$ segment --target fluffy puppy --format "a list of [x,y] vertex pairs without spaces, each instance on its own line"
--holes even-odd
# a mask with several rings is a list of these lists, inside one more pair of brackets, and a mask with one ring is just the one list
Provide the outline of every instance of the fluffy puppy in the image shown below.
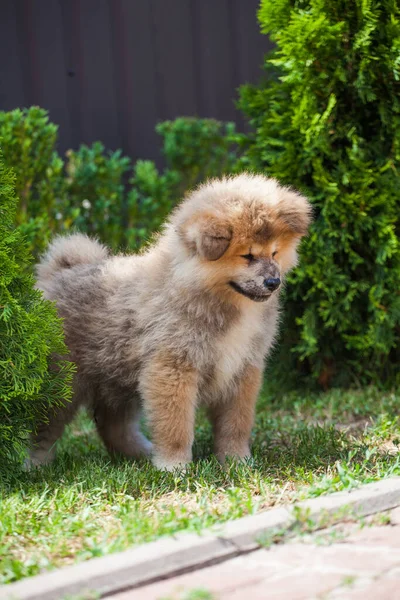
[[[156,242],[139,255],[111,256],[103,245],[80,234],[56,238],[37,269],[38,286],[47,298],[56,302],[64,327],[71,360],[77,364],[73,402],[49,416],[48,422],[40,425],[31,449],[30,464],[43,464],[53,457],[55,443],[79,406],[85,404],[92,409],[99,433],[109,451],[120,452],[131,457],[152,454],[153,464],[162,469],[174,469],[191,461],[196,406],[206,404],[213,425],[216,455],[222,462],[227,456],[243,459],[250,456],[249,442],[257,396],[261,385],[264,360],[273,342],[277,328],[280,290],[286,273],[296,264],[296,249],[310,222],[310,205],[303,196],[260,175],[242,174],[237,176],[209,181],[188,195],[173,213]],[[138,428],[142,408],[148,421],[154,449]]]

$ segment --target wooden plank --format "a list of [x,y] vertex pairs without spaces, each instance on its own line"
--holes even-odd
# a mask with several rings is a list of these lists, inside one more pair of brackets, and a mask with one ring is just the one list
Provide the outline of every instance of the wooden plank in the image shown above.
[[19,41],[17,22],[16,2],[13,0],[3,0],[1,8],[0,31],[0,52],[2,58],[0,62],[0,110],[11,110],[17,107],[21,107],[25,105],[25,95],[23,73],[23,67],[21,57],[21,49]]
[[31,26],[32,14],[33,8],[32,3],[27,0],[22,0],[16,3],[16,10],[17,30],[19,50],[19,54],[21,62],[23,75],[24,95],[24,102],[25,106],[30,106],[35,104],[39,104],[40,88],[40,75],[37,69],[37,64],[35,40]]
[[81,93],[80,97],[82,142],[89,143],[101,139],[107,149],[115,149],[120,147],[122,142],[118,125],[118,107],[115,88],[115,82],[110,25],[110,13],[108,0],[83,0],[74,6],[79,9],[79,18],[75,18],[74,25],[78,24],[79,29],[75,34],[79,39],[79,50],[81,54],[79,64]]
[[[60,146],[65,151],[68,145],[75,150],[84,140],[83,131],[82,96],[84,92],[84,75],[81,44],[80,9],[79,11],[80,0],[59,0],[62,17],[62,30],[66,78],[65,84],[66,88],[66,99],[70,125],[69,144],[64,143],[64,131],[60,130]],[[100,129],[97,135],[101,138],[102,133]]]
[[231,0],[194,0],[193,6],[195,29],[195,53],[197,58],[199,85],[198,83],[199,95],[201,102],[201,116],[225,120],[230,120],[234,118],[234,108],[232,99],[233,85],[234,58],[231,51],[230,22]]
[[[239,94],[238,90],[240,85],[247,83],[257,83],[263,74],[262,68],[265,54],[272,48],[272,44],[266,35],[260,32],[260,26],[257,18],[257,14],[259,6],[259,0],[246,0],[246,4],[240,0],[231,0],[231,18],[230,25],[232,45],[232,53],[234,62],[233,81],[232,92],[231,97],[234,102],[238,100]],[[234,119],[237,124],[239,129],[244,130],[248,129],[248,123],[241,111],[235,109],[234,114]]]
[[194,70],[194,51],[193,44],[191,3],[187,0],[148,0],[151,6],[153,30],[153,42],[155,46],[156,58],[156,73],[157,87],[160,101],[158,120],[172,119],[182,115],[196,115],[198,111],[197,106],[197,94]]
[[29,23],[29,30],[30,42],[29,49],[31,53],[30,66],[32,73],[33,82],[34,103],[48,110],[50,119],[59,126],[60,148],[63,151],[72,144],[71,132],[71,125],[67,99],[67,76],[65,64],[65,54],[64,50],[61,6],[59,1],[49,0],[35,0],[26,3],[25,10],[29,7]]
[[149,2],[133,2],[129,0],[112,0],[111,5],[111,26],[113,43],[119,123],[123,152],[135,159],[139,158],[148,159],[158,159],[160,154],[159,150],[161,142],[154,129],[159,114],[158,99],[155,70],[155,56],[154,41],[152,37],[151,7]]
[[0,109],[39,104],[50,110],[50,118],[60,125],[60,151],[99,139],[110,149],[122,147],[124,152],[134,158],[150,158],[160,163],[160,139],[154,132],[156,122],[184,115],[195,115],[235,121],[244,126],[243,116],[234,107],[237,86],[247,81],[256,83],[262,72],[263,55],[271,46],[267,36],[260,34],[256,14],[259,0],[17,0],[3,0],[0,27],[0,42],[5,60],[1,61]]
[[264,55],[271,50],[273,46],[267,35],[261,33],[257,16],[259,5],[259,0],[246,0],[246,3],[239,0],[231,0],[231,7],[233,19],[232,24],[232,36],[236,39],[235,70],[234,83],[235,87],[245,83],[257,83],[263,73],[262,67],[264,63]]

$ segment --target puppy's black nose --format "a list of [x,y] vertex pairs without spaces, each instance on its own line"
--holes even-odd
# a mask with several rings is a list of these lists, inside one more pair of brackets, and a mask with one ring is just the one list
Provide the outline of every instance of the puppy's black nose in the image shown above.
[[265,280],[264,281],[264,285],[268,290],[272,292],[277,289],[280,285],[281,281],[280,278],[269,278]]

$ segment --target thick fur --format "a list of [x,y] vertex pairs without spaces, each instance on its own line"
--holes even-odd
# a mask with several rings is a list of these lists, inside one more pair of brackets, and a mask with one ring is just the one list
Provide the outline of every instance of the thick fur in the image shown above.
[[56,301],[59,314],[63,317],[67,345],[77,368],[73,403],[55,414],[49,415],[49,423],[41,425],[31,450],[31,464],[47,463],[53,456],[55,442],[80,405],[85,404],[93,410],[98,430],[108,449],[134,457],[151,454],[151,444],[139,430],[139,419],[142,408],[148,421],[154,446],[153,461],[158,468],[172,469],[191,461],[196,407],[201,403],[207,405],[214,429],[216,454],[221,461],[230,456],[242,459],[250,455],[249,442],[257,396],[261,385],[263,365],[277,331],[280,282],[297,261],[296,248],[301,237],[306,234],[310,220],[310,206],[304,197],[260,175],[243,174],[235,177],[210,181],[188,195],[172,215],[156,242],[139,255],[110,256],[104,246],[80,234],[56,239],[37,268],[38,286],[47,298]]

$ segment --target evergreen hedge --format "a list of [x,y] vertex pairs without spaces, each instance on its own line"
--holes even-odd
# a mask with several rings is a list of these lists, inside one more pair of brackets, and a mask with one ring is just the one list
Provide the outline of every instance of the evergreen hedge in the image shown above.
[[322,385],[372,381],[388,383],[399,379],[400,351],[400,273],[399,219],[400,209],[400,9],[396,0],[262,0],[258,15],[262,31],[276,43],[276,49],[266,60],[266,79],[259,87],[244,86],[241,91],[240,106],[250,119],[254,131],[248,138],[244,163],[247,168],[262,171],[304,191],[314,204],[315,220],[309,237],[302,246],[301,265],[290,279],[287,291],[283,339],[274,368],[284,363],[286,376],[288,372],[318,379]]
[[29,433],[34,429],[36,420],[46,415],[48,409],[68,400],[70,396],[70,384],[72,373],[72,365],[66,361],[60,360],[55,368],[49,369],[52,354],[65,355],[66,351],[63,340],[62,324],[56,315],[55,306],[42,298],[41,292],[34,289],[34,282],[26,267],[31,260],[29,248],[25,242],[20,228],[14,226],[17,202],[15,191],[16,179],[11,170],[6,167],[0,154],[0,472],[13,462],[17,462],[25,446]]
[[63,162],[56,152],[57,134],[57,126],[49,121],[47,112],[39,107],[34,106],[28,109],[17,109],[7,112],[0,112],[0,131],[1,147],[6,164],[13,169],[15,176],[15,189],[18,200],[16,215],[16,224],[20,225],[31,252],[37,255],[44,251],[47,246],[51,236],[51,232],[58,228],[57,215],[63,209],[64,183],[62,176]]

